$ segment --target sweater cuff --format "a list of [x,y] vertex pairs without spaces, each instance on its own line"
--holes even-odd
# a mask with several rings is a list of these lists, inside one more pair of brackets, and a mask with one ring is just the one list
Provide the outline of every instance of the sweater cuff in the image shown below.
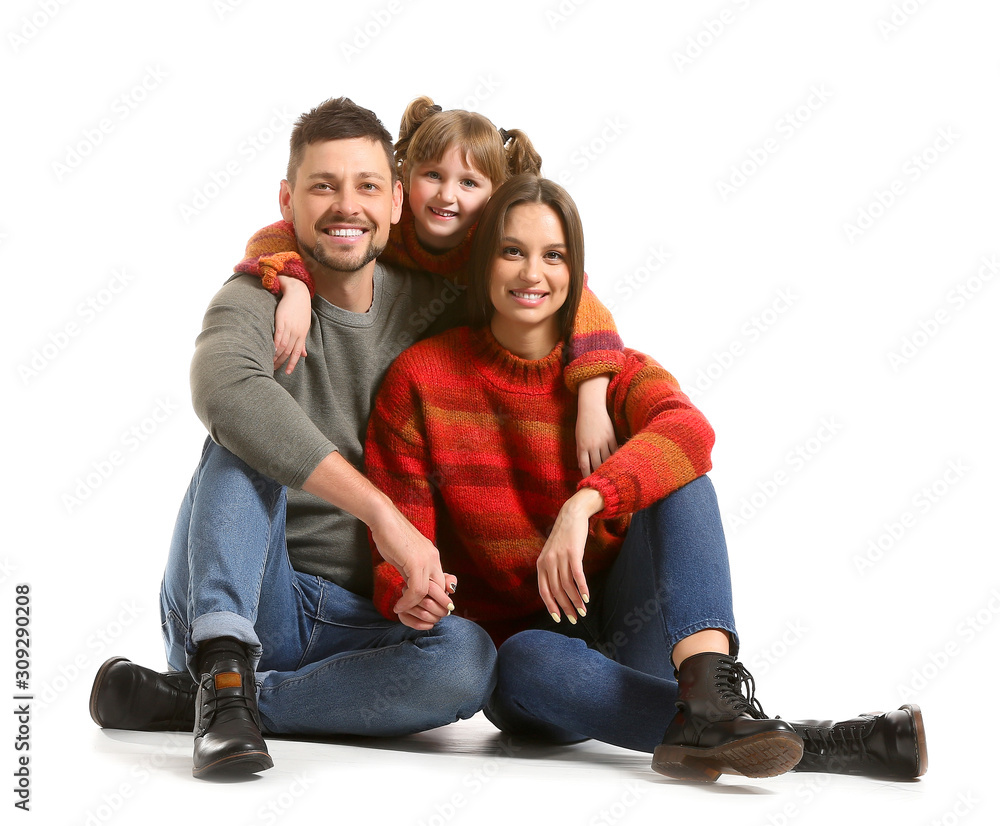
[[596,514],[594,514],[594,518],[603,519],[615,518],[621,515],[622,503],[617,487],[606,477],[594,473],[579,482],[576,489],[591,488],[597,490],[602,496],[604,500],[604,508]]
[[581,383],[595,377],[605,375],[615,376],[623,369],[625,361],[625,354],[619,350],[593,350],[585,353],[574,359],[564,370],[564,379],[567,387],[572,393],[577,393]]
[[401,598],[405,589],[405,581],[396,568],[388,562],[383,562],[375,566],[374,573],[374,582],[373,601],[378,611],[387,619],[399,622],[399,616],[392,610]]

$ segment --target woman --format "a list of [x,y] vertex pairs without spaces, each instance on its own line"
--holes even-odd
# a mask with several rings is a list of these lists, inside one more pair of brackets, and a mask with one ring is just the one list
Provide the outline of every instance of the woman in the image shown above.
[[[371,479],[440,550],[444,568],[459,578],[458,613],[480,623],[499,645],[498,685],[485,712],[504,731],[566,743],[590,737],[630,748],[654,752],[653,768],[672,777],[714,781],[721,772],[770,777],[793,768],[803,754],[803,741],[790,723],[767,718],[745,685],[753,679],[734,658],[739,645],[732,613],[728,558],[715,495],[707,476],[714,433],[667,372],[646,355],[629,350],[608,389],[607,405],[622,447],[583,479],[574,459],[575,400],[561,381],[564,345],[583,286],[583,235],[576,207],[561,186],[529,174],[512,178],[496,192],[483,213],[472,249],[470,294],[474,324],[419,343],[399,357],[384,381],[369,427],[365,458]],[[376,566],[375,603],[390,618],[403,592],[403,578],[384,561]],[[397,616],[411,628],[431,628],[441,611],[429,600]]]

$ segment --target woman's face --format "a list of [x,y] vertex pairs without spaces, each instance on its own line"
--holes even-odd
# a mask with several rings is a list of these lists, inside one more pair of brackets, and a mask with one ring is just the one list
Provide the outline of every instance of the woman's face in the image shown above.
[[478,219],[493,190],[492,182],[483,174],[470,165],[466,157],[457,146],[451,146],[439,161],[430,161],[414,165],[408,172],[408,193],[409,203],[414,215],[417,236],[423,246],[432,251],[445,251],[458,246],[465,238],[468,231]]
[[552,334],[552,348],[558,342],[560,328],[558,312],[569,295],[570,273],[564,229],[559,215],[548,205],[534,203],[515,205],[507,212],[499,251],[494,258],[490,270],[490,299],[496,311],[491,321],[491,328],[502,343],[511,336],[535,330],[540,326]]

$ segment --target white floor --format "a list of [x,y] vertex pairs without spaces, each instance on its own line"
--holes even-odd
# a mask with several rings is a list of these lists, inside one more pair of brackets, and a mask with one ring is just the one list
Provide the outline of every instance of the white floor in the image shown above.
[[562,748],[531,746],[500,738],[483,715],[424,734],[387,741],[349,739],[326,742],[270,740],[274,768],[247,781],[220,784],[192,779],[190,772],[191,735],[99,730],[80,714],[72,727],[79,762],[56,782],[52,776],[37,793],[37,804],[52,814],[49,823],[169,823],[184,812],[235,823],[366,822],[439,826],[446,824],[599,824],[663,822],[687,813],[720,822],[786,826],[790,824],[900,823],[951,823],[969,807],[974,816],[961,821],[992,823],[980,791],[986,786],[967,777],[966,757],[951,751],[947,728],[940,719],[928,719],[931,768],[919,781],[899,782],[817,774],[787,774],[778,778],[754,780],[724,775],[716,784],[690,784],[661,777],[649,769],[649,756],[593,742]]

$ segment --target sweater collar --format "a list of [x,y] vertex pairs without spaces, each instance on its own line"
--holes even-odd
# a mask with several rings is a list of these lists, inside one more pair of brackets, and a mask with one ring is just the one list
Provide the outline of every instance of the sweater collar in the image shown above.
[[563,359],[564,345],[561,341],[545,358],[534,360],[523,359],[506,349],[497,341],[490,328],[486,327],[469,331],[469,351],[476,369],[490,382],[503,390],[530,395],[552,394],[563,386]]

